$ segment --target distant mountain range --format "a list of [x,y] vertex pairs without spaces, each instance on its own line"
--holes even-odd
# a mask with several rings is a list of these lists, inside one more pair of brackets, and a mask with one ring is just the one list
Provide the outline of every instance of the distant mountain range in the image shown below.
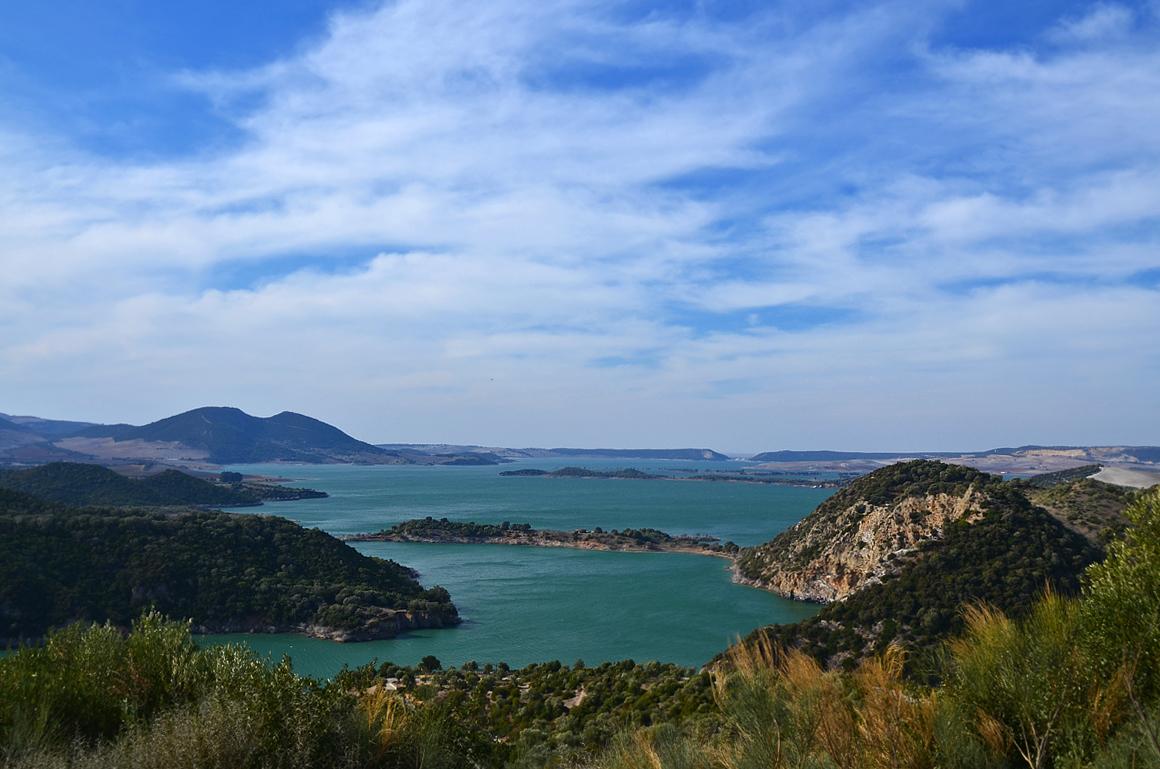
[[444,444],[376,444],[383,449],[440,454],[445,453],[461,454],[468,453],[482,453],[508,460],[532,458],[574,458],[581,457],[611,459],[636,459],[702,461],[730,461],[730,457],[714,450],[703,448],[647,449],[569,448],[515,448]]
[[154,462],[177,464],[225,464],[271,462],[394,464],[445,464],[458,460],[470,463],[499,463],[499,458],[442,456],[380,448],[356,439],[333,426],[301,414],[286,411],[267,418],[255,417],[233,407],[202,407],[139,427],[125,424],[109,425],[44,419],[36,417],[0,415],[0,461],[33,464],[59,460],[113,463]]
[[729,457],[708,449],[490,449],[485,447],[432,444],[368,444],[320,420],[288,411],[263,419],[231,407],[201,407],[142,426],[123,424],[110,425],[0,414],[0,461],[12,464],[36,464],[59,461],[112,463],[155,463],[183,465],[214,465],[271,462],[387,464],[494,465],[531,457],[670,459],[693,461],[725,461]]
[[916,459],[940,460],[995,473],[1035,474],[1060,471],[1088,465],[1104,466],[1099,479],[1114,483],[1142,486],[1160,483],[1160,446],[1060,446],[1026,445],[1017,447],[1002,447],[976,452],[881,452],[797,451],[789,450],[765,452],[751,456],[751,460],[771,469],[852,472],[869,472],[889,464]]
[[[271,462],[385,464],[494,465],[521,459],[601,459],[674,460],[694,463],[730,461],[731,457],[708,448],[640,449],[583,448],[517,448],[446,444],[365,443],[318,419],[287,411],[263,419],[231,407],[202,407],[141,426],[122,424],[111,425],[0,414],[0,464],[41,464],[54,461],[191,466]],[[975,452],[919,452],[767,451],[748,458],[751,462],[801,469],[868,472],[882,466],[910,459],[939,459],[994,472],[1049,472],[1089,464],[1128,466],[1151,472],[1160,462],[1160,446],[1049,446],[1030,445]]]
[[940,458],[1002,456],[1066,456],[1077,459],[1126,461],[1149,463],[1160,461],[1160,446],[1056,446],[1026,445],[1018,447],[1001,447],[978,452],[852,452],[825,450],[813,451],[780,450],[760,453],[750,457],[751,461],[762,462],[831,462],[869,460],[935,459]]

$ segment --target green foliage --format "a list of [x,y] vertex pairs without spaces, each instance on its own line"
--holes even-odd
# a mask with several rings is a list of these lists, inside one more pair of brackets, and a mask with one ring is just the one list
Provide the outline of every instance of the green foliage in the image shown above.
[[952,661],[948,691],[970,712],[977,714],[977,728],[994,752],[1036,768],[1067,764],[1082,765],[1104,742],[1112,729],[1126,718],[1123,678],[1119,674],[1103,677],[1081,645],[1076,603],[1049,593],[1020,623],[990,609],[973,607],[968,613],[967,634],[951,643]]
[[[138,621],[127,638],[109,626],[73,627],[49,637],[44,647],[24,649],[0,661],[0,762],[13,768],[96,767],[294,767],[417,766],[403,762],[374,762],[375,741],[359,717],[354,694],[295,675],[286,662],[271,668],[242,647],[196,648],[185,625],[166,622],[151,614]],[[441,765],[456,766],[450,758]]]
[[139,510],[46,508],[42,505],[23,506],[11,499],[0,513],[0,638],[37,638],[50,629],[78,619],[105,621],[124,627],[142,610],[152,605],[171,617],[191,618],[196,625],[223,630],[294,628],[307,623],[354,631],[391,609],[425,612],[434,624],[454,624],[458,616],[444,588],[423,589],[407,568],[391,561],[367,557],[319,530],[308,530],[281,518],[196,511],[163,513]]
[[716,723],[710,675],[693,670],[655,662],[641,665],[629,660],[589,667],[579,663],[570,667],[554,661],[513,670],[501,662],[498,666],[469,663],[458,669],[438,670],[422,663],[414,669],[386,663],[343,672],[335,682],[345,688],[362,690],[386,684],[403,686],[408,695],[423,703],[439,703],[458,721],[502,741],[509,749],[508,759],[527,766],[557,765],[604,747],[626,729],[668,723],[710,727]]
[[530,524],[505,521],[499,524],[452,521],[445,517],[438,519],[429,516],[424,518],[407,520],[365,538],[395,541],[452,542],[523,544],[559,543],[568,547],[587,542],[612,549],[642,549],[693,548],[723,552],[737,551],[737,546],[730,542],[722,544],[716,538],[705,536],[674,535],[652,528],[633,528],[605,530],[598,527],[592,530],[581,529],[570,531],[534,529]]
[[100,465],[62,462],[55,462],[31,469],[0,472],[0,487],[20,492],[52,502],[71,505],[147,506],[200,505],[236,506],[258,504],[258,497],[246,491],[223,487],[172,469],[135,481]]
[[1061,485],[1067,485],[1077,480],[1086,479],[1100,471],[1101,466],[1097,464],[1092,464],[1069,469],[1039,474],[1025,479],[1013,479],[1011,483],[1027,487],[1045,489]]
[[1044,488],[1017,484],[1034,504],[1041,506],[1064,524],[1102,546],[1122,534],[1128,523],[1125,513],[1126,508],[1138,496],[1136,491],[1087,478],[1066,482],[1056,483]]
[[927,650],[964,629],[962,606],[981,601],[1013,615],[1022,616],[1034,605],[1046,586],[1061,594],[1078,593],[1082,572],[1099,554],[1085,539],[1033,506],[1015,489],[995,488],[983,518],[976,523],[957,522],[947,527],[944,538],[929,543],[882,582],[864,588],[843,601],[827,605],[816,616],[795,625],[772,626],[755,632],[749,640],[763,636],[784,647],[799,648],[822,660],[853,665],[861,656],[883,651],[889,643],[899,643],[913,650]]
[[862,500],[872,505],[887,505],[909,497],[941,494],[960,495],[973,485],[977,487],[999,484],[998,478],[969,467],[930,460],[917,460],[893,464],[857,479],[823,503],[819,508],[842,509]]
[[399,522],[382,533],[422,539],[431,538],[459,538],[472,540],[505,537],[514,533],[534,531],[529,523],[512,524],[506,521],[501,524],[487,524],[452,521],[446,518],[437,519],[428,516],[421,519],[413,519]]
[[[1155,679],[1160,649],[1160,489],[1137,499],[1129,511],[1132,528],[1109,548],[1108,561],[1092,567],[1077,600],[1050,592],[1038,602],[1028,597],[1047,583],[1075,590],[1077,570],[1096,553],[1085,540],[1027,502],[1016,486],[991,491],[983,521],[952,526],[943,542],[931,545],[884,583],[822,611],[822,620],[756,636],[709,672],[629,660],[592,667],[551,662],[514,670],[501,663],[445,669],[431,656],[412,668],[386,664],[345,671],[328,684],[296,676],[287,661],[271,667],[240,646],[198,649],[184,625],[147,613],[126,637],[112,626],[71,627],[50,635],[43,645],[0,658],[0,766],[13,769],[367,767],[389,769],[560,769],[584,765],[596,769],[1135,769],[1160,768],[1160,690]],[[207,567],[223,569],[234,558],[249,566],[228,579],[252,579],[267,537],[275,543],[278,579],[290,579],[304,557],[322,573],[363,568],[327,545],[294,546],[296,538],[320,536],[272,519],[205,514],[171,514],[61,511],[25,497],[0,492],[8,512],[0,516],[0,556],[15,557],[31,539],[8,545],[26,524],[69,533],[78,543],[119,542],[118,527],[165,535],[132,541],[155,562],[154,579],[181,551],[162,551],[160,542],[177,542],[204,556],[232,540],[246,543]],[[942,610],[983,599],[1010,610],[976,607],[957,620],[965,632],[940,655],[935,687],[904,676],[904,643],[937,648],[948,631],[936,624]],[[359,602],[355,594],[324,608],[341,615]],[[816,660],[845,654],[850,670],[828,668]],[[222,531],[220,540],[181,532],[183,526]],[[435,588],[427,596],[444,601],[447,593]],[[786,650],[781,638],[801,646]]]
[[1104,675],[1109,675],[1123,664],[1132,669],[1132,681],[1143,697],[1160,697],[1160,488],[1155,488],[1136,499],[1125,512],[1131,524],[1123,538],[1110,544],[1105,562],[1089,568],[1082,613],[1086,639]]
[[1148,711],[1142,713],[1114,737],[1090,762],[1090,766],[1096,769],[1160,769],[1160,710],[1155,706]]

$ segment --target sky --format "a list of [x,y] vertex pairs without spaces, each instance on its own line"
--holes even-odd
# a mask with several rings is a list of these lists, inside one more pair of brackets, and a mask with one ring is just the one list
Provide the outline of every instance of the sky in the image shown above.
[[1158,444],[1160,433],[1160,2],[617,2],[613,0],[395,0],[391,2],[41,0],[0,10],[0,412],[137,425],[202,405],[234,405],[261,417],[289,409],[325,420],[364,440],[525,446],[710,447],[730,452],[782,449],[962,450],[1024,444]]

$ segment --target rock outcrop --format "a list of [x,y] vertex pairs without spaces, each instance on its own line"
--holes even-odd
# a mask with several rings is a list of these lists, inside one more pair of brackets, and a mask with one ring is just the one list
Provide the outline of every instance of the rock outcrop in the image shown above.
[[957,521],[975,522],[983,515],[990,487],[997,479],[969,468],[923,460],[893,465],[865,476],[829,499],[810,515],[768,543],[741,551],[733,568],[736,581],[767,589],[789,598],[822,602],[841,601],[864,587],[880,582],[898,568],[904,557],[928,542],[942,538],[948,525]]

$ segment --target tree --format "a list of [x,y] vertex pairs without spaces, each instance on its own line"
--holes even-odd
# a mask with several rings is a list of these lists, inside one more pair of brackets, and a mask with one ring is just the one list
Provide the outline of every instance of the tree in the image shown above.
[[1155,487],[1132,502],[1125,512],[1132,524],[1123,537],[1109,546],[1106,561],[1087,570],[1088,583],[1085,587],[1082,616],[1086,640],[1106,677],[1125,664],[1133,670],[1132,683],[1142,697],[1149,698],[1160,694],[1160,487]]

